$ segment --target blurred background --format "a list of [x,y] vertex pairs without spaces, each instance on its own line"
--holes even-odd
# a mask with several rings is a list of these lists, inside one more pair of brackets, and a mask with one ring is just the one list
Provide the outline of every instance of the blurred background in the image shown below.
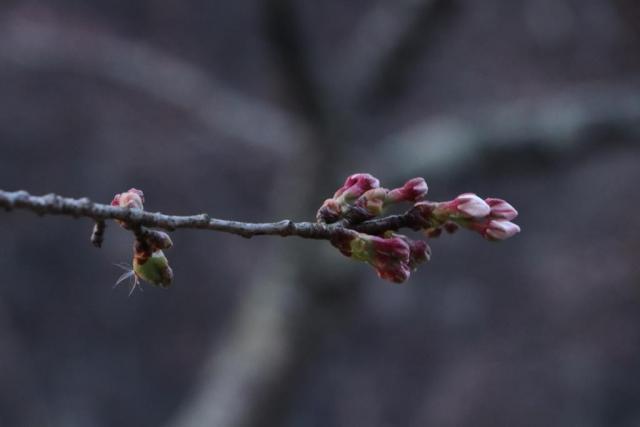
[[315,426],[640,426],[640,198],[640,3],[633,0],[552,0],[240,1],[4,0],[0,5],[0,188],[110,201],[115,193],[134,187],[144,189],[148,210],[177,214],[208,213],[215,217],[248,221],[313,220],[317,207],[353,172],[371,172],[390,188],[418,175],[428,180],[431,200],[446,200],[466,191],[508,199],[520,212],[521,235],[500,244],[490,244],[470,232],[434,239],[432,260],[401,286],[380,281],[368,266],[347,260],[325,242],[266,237],[247,240],[224,234],[184,230],[173,233],[174,247],[167,253],[177,277],[169,291],[148,286],[129,297],[126,287],[111,289],[121,272],[113,263],[130,261],[132,236],[111,222],[101,251],[90,246],[91,221],[0,212],[0,426],[109,426],[120,425],[182,427]]

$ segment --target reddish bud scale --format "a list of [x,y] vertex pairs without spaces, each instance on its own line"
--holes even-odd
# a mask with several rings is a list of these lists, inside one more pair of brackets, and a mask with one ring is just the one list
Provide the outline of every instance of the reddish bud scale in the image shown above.
[[327,199],[320,208],[316,214],[316,218],[318,222],[327,223],[327,224],[335,222],[339,220],[341,216],[341,210],[340,206],[335,199]]

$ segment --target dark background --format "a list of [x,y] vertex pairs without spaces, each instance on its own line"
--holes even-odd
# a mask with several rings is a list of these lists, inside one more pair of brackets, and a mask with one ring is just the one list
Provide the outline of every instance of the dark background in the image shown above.
[[113,263],[130,261],[132,236],[111,223],[101,251],[89,245],[90,221],[0,212],[0,426],[9,426],[433,426],[640,426],[640,149],[640,4],[633,0],[552,0],[242,1],[4,0],[0,6],[0,188],[110,201],[114,194],[135,186],[145,191],[148,210],[179,214],[206,212],[216,217],[252,221],[312,219],[318,206],[353,172],[368,171],[391,188],[416,175],[426,177],[432,200],[445,200],[466,191],[506,198],[520,210],[521,235],[493,245],[468,232],[433,240],[433,260],[400,286],[380,281],[368,266],[345,259],[325,242],[272,238],[245,239],[217,233],[178,230],[168,255],[177,277],[169,291],[146,286],[128,298],[125,287],[111,289],[120,272]]

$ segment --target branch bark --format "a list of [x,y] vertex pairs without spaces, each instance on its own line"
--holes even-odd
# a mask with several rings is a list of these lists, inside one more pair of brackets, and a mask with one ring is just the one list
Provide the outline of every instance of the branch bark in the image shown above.
[[15,209],[29,210],[40,215],[62,215],[76,218],[85,217],[94,220],[96,224],[91,239],[94,245],[98,246],[97,241],[101,243],[105,220],[119,220],[129,225],[132,229],[138,227],[151,227],[164,229],[170,231],[181,228],[186,229],[200,229],[234,234],[247,238],[264,235],[274,235],[283,237],[294,236],[308,239],[327,240],[356,231],[365,232],[369,234],[378,234],[388,230],[397,230],[403,228],[419,228],[421,224],[417,211],[412,209],[401,215],[394,215],[354,224],[339,222],[332,224],[326,224],[315,222],[297,222],[287,219],[275,222],[259,223],[252,223],[211,218],[208,214],[201,214],[185,216],[168,215],[157,212],[150,212],[142,210],[117,207],[93,202],[87,198],[74,199],[52,194],[41,196],[34,196],[25,191],[9,192],[0,190],[0,206],[8,211]]

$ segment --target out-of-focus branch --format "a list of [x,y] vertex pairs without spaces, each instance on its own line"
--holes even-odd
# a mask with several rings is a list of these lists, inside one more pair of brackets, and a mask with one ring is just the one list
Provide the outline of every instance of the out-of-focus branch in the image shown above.
[[286,81],[286,88],[289,95],[294,99],[300,110],[309,121],[317,125],[321,124],[325,119],[326,111],[320,95],[320,91],[316,84],[307,60],[303,42],[304,37],[296,17],[295,2],[288,0],[264,0],[263,12],[267,39],[269,40],[276,64],[280,70],[282,76]]
[[431,33],[440,29],[442,18],[449,13],[455,0],[403,0],[399,2],[379,2],[362,18],[342,55],[344,88],[352,98],[369,100],[388,95],[397,89],[406,70],[417,57],[416,52],[424,46]]
[[0,23],[0,58],[16,63],[20,66],[41,69],[61,69],[84,72],[133,88],[188,112],[210,132],[235,138],[245,143],[276,152],[287,157],[300,141],[307,137],[308,130],[295,116],[261,100],[247,96],[233,90],[211,77],[208,73],[194,65],[154,49],[142,43],[129,41],[106,33],[66,28],[62,25],[46,24],[18,18],[9,18]]
[[139,226],[160,228],[168,230],[183,229],[199,229],[230,233],[247,238],[260,235],[295,236],[303,238],[329,240],[354,230],[374,234],[406,227],[417,229],[424,225],[418,212],[412,209],[401,215],[393,215],[352,225],[341,221],[330,225],[314,222],[294,222],[290,220],[268,223],[251,223],[210,218],[207,214],[187,216],[174,216],[140,210],[95,203],[86,198],[78,199],[67,198],[52,194],[41,196],[33,196],[24,191],[8,192],[0,190],[0,208],[29,210],[41,215],[49,214],[71,216],[75,218],[84,217],[92,219],[99,224],[92,234],[92,242],[96,245],[97,235],[101,236],[105,220],[117,220],[125,223],[132,227]]
[[485,159],[492,154],[505,154],[510,152],[528,150],[542,153],[559,154],[605,141],[634,141],[640,139],[640,92],[638,82],[627,82],[627,84],[601,86],[597,85],[584,86],[535,101],[528,99],[486,109],[478,113],[458,117],[438,116],[426,120],[399,132],[389,138],[372,152],[366,169],[375,170],[380,161],[384,161],[386,169],[393,171],[402,171],[402,175],[419,173],[426,170],[432,175],[440,173],[455,174],[474,163]]

